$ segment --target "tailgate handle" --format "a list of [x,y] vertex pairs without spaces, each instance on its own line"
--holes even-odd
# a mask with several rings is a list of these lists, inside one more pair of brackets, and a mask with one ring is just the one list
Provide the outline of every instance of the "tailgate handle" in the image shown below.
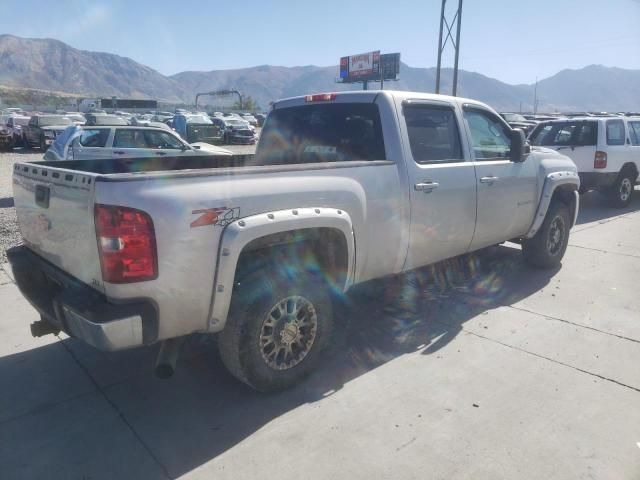
[[36,185],[35,192],[35,201],[37,205],[43,208],[49,208],[50,192],[50,187],[43,185]]

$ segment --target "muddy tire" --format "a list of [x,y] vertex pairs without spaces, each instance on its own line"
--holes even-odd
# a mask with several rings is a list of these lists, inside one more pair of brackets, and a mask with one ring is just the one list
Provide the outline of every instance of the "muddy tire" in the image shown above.
[[300,272],[289,278],[279,275],[269,275],[263,270],[247,276],[235,289],[227,322],[218,339],[219,351],[224,364],[235,377],[255,389],[261,391],[277,391],[287,389],[307,377],[319,364],[332,336],[333,324],[332,304],[327,285],[315,276],[305,272]]
[[561,262],[567,248],[571,223],[569,207],[560,201],[556,201],[551,204],[541,227],[534,237],[523,241],[522,246],[523,256],[526,262],[535,267],[548,269],[557,267]]

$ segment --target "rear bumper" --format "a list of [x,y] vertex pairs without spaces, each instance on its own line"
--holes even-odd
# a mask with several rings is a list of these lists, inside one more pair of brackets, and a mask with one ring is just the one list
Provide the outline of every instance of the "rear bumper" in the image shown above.
[[592,189],[604,189],[613,186],[618,176],[618,172],[584,172],[578,174],[580,178],[580,190],[585,191]]
[[254,137],[234,136],[230,136],[229,139],[230,143],[235,144],[243,144],[247,145],[249,144],[253,144],[256,142],[256,138]]
[[114,303],[102,294],[52,265],[24,246],[19,246],[6,251],[17,285],[25,297],[44,319],[71,336],[80,339],[101,350],[110,351],[134,347],[155,342],[157,338],[157,311],[151,300],[139,299],[124,303]]

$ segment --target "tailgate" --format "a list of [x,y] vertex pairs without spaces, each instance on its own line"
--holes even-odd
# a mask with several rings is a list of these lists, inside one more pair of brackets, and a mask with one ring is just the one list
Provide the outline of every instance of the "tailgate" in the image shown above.
[[93,204],[96,174],[39,165],[38,163],[15,163],[13,177],[14,201],[20,230],[26,246],[56,266],[85,283],[93,286],[101,284],[101,274],[94,223]]

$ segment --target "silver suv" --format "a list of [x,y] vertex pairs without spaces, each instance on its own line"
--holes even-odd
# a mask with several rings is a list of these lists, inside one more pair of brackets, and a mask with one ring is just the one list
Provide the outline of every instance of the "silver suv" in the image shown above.
[[64,160],[84,160],[162,156],[215,155],[231,155],[231,151],[205,143],[187,144],[175,132],[153,127],[125,126],[93,126],[89,127],[71,126],[58,136],[53,144],[44,155],[44,159],[49,161]]

